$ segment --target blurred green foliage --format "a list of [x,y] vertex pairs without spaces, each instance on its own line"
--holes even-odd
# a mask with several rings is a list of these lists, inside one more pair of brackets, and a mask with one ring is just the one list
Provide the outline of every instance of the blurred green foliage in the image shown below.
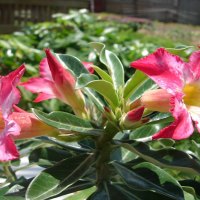
[[[100,42],[105,43],[108,48],[117,54],[126,68],[129,68],[129,63],[134,60],[146,55],[161,46],[168,47],[174,47],[178,44],[174,44],[170,39],[157,38],[156,36],[143,34],[136,31],[145,25],[128,21],[124,22],[116,21],[104,18],[99,15],[89,14],[87,10],[71,11],[67,14],[55,14],[53,17],[53,21],[34,24],[30,24],[19,32],[16,32],[12,34],[4,35],[0,35],[0,74],[6,74],[13,69],[25,62],[27,69],[26,76],[32,76],[36,74],[38,65],[42,57],[44,57],[43,48],[50,48],[59,53],[67,53],[78,57],[82,60],[89,61],[96,61],[96,57],[94,53],[90,53],[88,42]],[[149,24],[144,26],[150,26]]]
[[[121,60],[125,70],[126,79],[132,75],[135,69],[129,67],[130,62],[146,55],[152,52],[157,48],[163,46],[167,48],[173,48],[180,44],[173,43],[172,40],[152,35],[143,34],[137,31],[143,27],[150,26],[149,29],[151,28],[151,24],[141,24],[128,20],[124,22],[113,20],[108,17],[93,14],[84,9],[78,11],[72,10],[67,14],[55,14],[52,21],[34,24],[30,24],[18,32],[12,34],[0,35],[0,74],[5,75],[25,62],[26,68],[26,72],[23,81],[25,81],[30,77],[37,76],[39,63],[45,55],[43,49],[48,48],[52,49],[55,53],[60,53],[69,54],[78,57],[80,60],[93,62],[98,66],[105,68],[99,61],[98,57],[88,44],[91,42],[101,42],[106,44],[107,48],[115,53]],[[44,102],[41,104],[36,104],[32,102],[33,98],[33,94],[23,90],[22,91],[24,97],[20,104],[25,110],[36,106],[49,112],[53,110],[65,109],[65,105],[61,105],[56,100],[49,102]],[[191,51],[187,48],[183,56],[187,57]]]

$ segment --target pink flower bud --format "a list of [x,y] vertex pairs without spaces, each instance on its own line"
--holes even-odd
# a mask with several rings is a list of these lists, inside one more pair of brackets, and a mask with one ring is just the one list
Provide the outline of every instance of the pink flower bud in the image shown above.
[[166,91],[167,90],[161,89],[157,89],[155,90],[151,90],[144,92],[140,100],[142,105],[149,110],[154,111],[165,112],[169,112],[170,110],[170,98],[173,96]]

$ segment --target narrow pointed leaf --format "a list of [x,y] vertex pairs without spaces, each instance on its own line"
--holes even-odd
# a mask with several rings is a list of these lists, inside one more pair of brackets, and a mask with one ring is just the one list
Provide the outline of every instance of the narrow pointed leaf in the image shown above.
[[188,154],[182,151],[171,148],[164,149],[158,150],[153,150],[149,148],[149,146],[144,143],[140,142],[135,142],[133,145],[126,143],[121,144],[121,146],[129,150],[143,158],[143,159],[152,163],[158,166],[168,168],[174,169],[185,172],[195,174],[200,174],[200,162],[196,159],[192,157]]
[[90,82],[86,85],[86,86],[93,89],[102,95],[113,109],[115,109],[119,104],[119,100],[115,90],[113,87],[113,85],[109,82],[102,80],[98,80]]
[[59,111],[52,112],[48,114],[38,110],[34,109],[33,108],[33,113],[35,114],[37,118],[49,125],[61,130],[66,131],[70,131],[84,134],[93,135],[98,135],[103,131],[100,129],[94,129],[90,123],[89,121],[81,119],[74,115],[67,113]]
[[84,87],[88,85],[88,83],[89,83],[95,80],[98,80],[98,77],[96,75],[90,74],[81,74],[78,78],[76,84],[76,89],[79,89]]
[[107,50],[105,50],[105,45],[101,43],[97,43],[93,42],[89,44],[98,52],[100,57],[100,61],[104,64],[105,64],[108,69],[108,70],[113,82],[115,90],[120,90],[118,89],[124,86],[124,71],[123,66],[121,62],[117,56],[112,52]]
[[157,174],[160,184],[164,184],[162,185],[168,184],[170,183],[174,185],[174,188],[176,185],[176,190],[178,189],[182,191],[181,186],[177,180],[172,176],[168,173],[162,169],[151,163],[147,162],[143,162],[143,163],[138,164],[133,167],[135,169],[148,169],[156,174]]
[[105,50],[105,54],[106,60],[108,65],[107,66],[113,81],[114,86],[115,90],[117,90],[122,87],[124,86],[124,71],[123,66],[121,62],[117,56],[113,53],[111,51]]
[[96,105],[97,109],[101,112],[102,112],[106,111],[104,109],[105,105],[99,97],[98,99],[98,94],[93,91],[92,90],[88,88],[84,88],[84,91],[92,102]]
[[66,159],[49,168],[42,171],[39,175],[35,177],[29,186],[27,190],[26,197],[26,199],[35,200],[43,200],[49,198],[49,197],[57,195],[66,189],[80,178],[88,171],[90,167],[94,162],[94,158],[93,156],[89,156],[86,154],[82,154],[82,155]]
[[133,188],[128,187],[128,185],[121,184],[117,183],[118,184],[112,184],[117,188],[128,198],[125,200],[147,200],[145,199],[152,200],[172,200],[171,198],[155,192],[153,191],[134,190]]
[[131,101],[133,101],[141,97],[142,95],[146,90],[153,89],[157,88],[157,85],[153,82],[154,81],[150,79],[146,79],[145,81],[144,79],[144,82],[140,84],[138,88],[137,87],[135,91],[134,89],[134,91],[131,95],[130,97]]
[[168,123],[160,123],[156,124],[150,124],[144,125],[130,132],[129,137],[129,139],[137,139],[145,137],[151,136],[163,128],[166,127]]
[[91,41],[90,46],[95,49],[98,53],[99,54],[101,54],[103,49],[105,49],[105,45],[103,43],[97,42],[92,42]]
[[[72,194],[70,194],[63,196],[63,200],[65,199],[70,200],[82,200],[87,199],[94,191],[95,193],[96,188],[94,185],[93,187],[78,191],[77,191]],[[59,196],[59,198],[62,198],[62,196]]]
[[94,69],[102,79],[111,83],[112,83],[112,79],[105,71],[100,68],[96,66],[93,67]]
[[120,175],[127,184],[131,187],[137,190],[152,191],[152,190],[158,193],[176,200],[184,200],[182,191],[179,194],[179,192],[175,190],[175,192],[168,189],[162,185],[155,184],[154,182],[150,180],[145,178],[131,170],[122,165],[121,165],[118,163],[112,163],[115,168]]
[[134,91],[144,83],[144,81],[148,79],[148,78],[145,74],[138,70],[136,70],[136,71],[132,77],[126,82],[124,89],[124,98],[127,99],[129,98]]

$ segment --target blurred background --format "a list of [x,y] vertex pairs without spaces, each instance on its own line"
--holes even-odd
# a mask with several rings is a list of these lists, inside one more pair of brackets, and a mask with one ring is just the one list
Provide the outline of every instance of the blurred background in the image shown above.
[[164,0],[166,1],[158,0],[55,0],[57,1],[49,0],[42,0],[44,1],[36,0],[0,0],[0,29],[1,33],[6,33],[11,32],[19,27],[24,25],[28,22],[32,22],[34,23],[38,22],[51,20],[51,15],[59,12],[64,13],[71,9],[76,9],[85,8],[93,12],[105,12],[112,13],[134,17],[144,18],[166,22],[173,22],[195,24],[200,24],[200,0]]

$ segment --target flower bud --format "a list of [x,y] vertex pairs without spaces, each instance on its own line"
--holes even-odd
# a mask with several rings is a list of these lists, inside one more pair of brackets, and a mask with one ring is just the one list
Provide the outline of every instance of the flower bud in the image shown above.
[[141,120],[144,110],[144,109],[143,105],[142,107],[140,107],[130,111],[123,116],[121,121],[120,124],[122,126],[125,128],[130,128],[134,126],[138,123],[140,124],[143,123]]
[[170,108],[170,100],[172,96],[172,95],[165,90],[163,89],[158,89],[154,90],[145,91],[140,100],[142,105],[149,110],[163,112],[169,112]]

